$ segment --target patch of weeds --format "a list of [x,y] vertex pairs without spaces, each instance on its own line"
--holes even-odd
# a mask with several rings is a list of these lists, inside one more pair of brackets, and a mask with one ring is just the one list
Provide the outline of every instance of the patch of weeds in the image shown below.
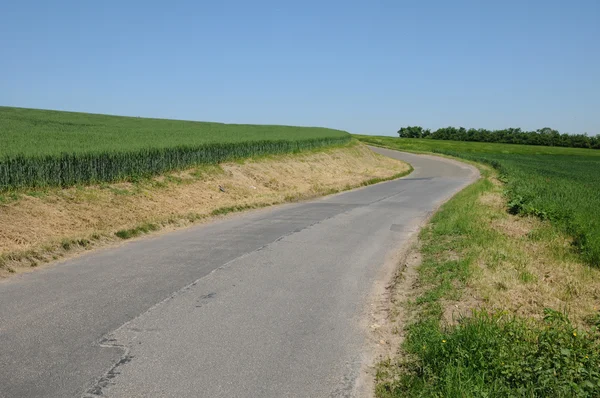
[[580,288],[579,283],[573,280],[568,280],[566,284],[565,283],[564,294],[564,298],[568,300],[578,297],[580,293]]
[[43,190],[36,190],[32,191],[29,191],[25,194],[28,196],[38,198],[43,198],[47,196],[48,194],[48,192]]
[[497,269],[499,265],[506,261],[509,257],[506,252],[501,249],[496,248],[492,248],[488,253],[488,258],[486,263],[487,267],[493,270]]
[[528,283],[533,282],[536,280],[536,276],[531,273],[527,271],[522,271],[519,275],[519,280],[524,283]]
[[143,181],[148,178],[148,177],[141,175],[132,175],[128,177],[127,180],[128,181],[132,183],[139,183]]
[[556,396],[561,397],[596,396],[600,388],[600,350],[597,332],[586,332],[576,329],[565,315],[548,309],[545,313],[544,325],[537,325],[502,312],[490,314],[484,311],[476,312],[470,317],[461,319],[457,326],[443,327],[434,319],[422,320],[410,326],[404,349],[419,360],[409,363],[404,374],[394,381],[385,382],[378,385],[378,397],[418,396],[427,397],[497,397],[520,396],[535,397]]
[[197,213],[188,213],[185,218],[190,222],[192,222],[192,223],[202,219],[206,217],[205,215]]
[[114,234],[118,237],[122,239],[128,239],[160,229],[159,225],[151,223],[146,223],[131,229],[126,229],[118,231]]
[[193,169],[189,174],[191,176],[197,179],[201,179],[210,176],[221,175],[225,173],[223,169],[220,165],[201,165]]
[[409,169],[406,171],[399,173],[387,178],[372,178],[363,182],[363,183],[360,185],[365,186],[376,184],[381,182],[388,181],[403,177],[409,174],[413,171],[413,169],[409,164]]
[[240,206],[235,206],[221,207],[213,210],[210,214],[214,216],[223,215],[225,215],[229,213],[242,211],[245,210],[252,209],[257,207],[259,206],[251,205],[238,205]]
[[80,247],[87,248],[91,243],[92,242],[88,239],[83,238],[79,239],[63,239],[61,242],[60,246],[65,250],[70,250],[76,247]]
[[154,188],[166,188],[169,186],[167,182],[163,181],[156,180],[152,180],[151,183],[151,187]]
[[296,202],[302,199],[302,195],[296,194],[289,194],[284,197],[284,201],[287,202]]
[[64,239],[61,242],[61,247],[65,250],[70,250],[73,244],[73,242],[72,240]]
[[1,196],[0,197],[0,203],[8,204],[19,200],[22,196],[17,192],[8,192]]
[[515,215],[519,214],[523,211],[525,202],[525,199],[521,196],[514,196],[509,202],[507,205],[508,211],[511,214]]
[[598,329],[600,329],[600,312],[596,312],[596,313],[588,315],[585,319],[585,322],[590,326],[592,326]]
[[123,196],[128,196],[133,195],[133,192],[132,192],[127,189],[118,188],[113,186],[110,186],[109,189],[113,194]]
[[171,175],[167,175],[164,177],[166,182],[176,184],[181,184],[184,182],[183,178],[177,176]]
[[128,229],[124,230],[120,230],[115,233],[116,236],[122,239],[129,239],[140,234],[134,229]]
[[330,195],[335,194],[340,192],[340,190],[335,188],[327,188],[329,189],[325,189],[322,191],[320,192],[324,195]]

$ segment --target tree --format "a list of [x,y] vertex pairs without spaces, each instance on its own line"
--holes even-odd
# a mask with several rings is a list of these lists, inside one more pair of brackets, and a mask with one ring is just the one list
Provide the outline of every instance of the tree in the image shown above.
[[572,147],[600,149],[600,135],[594,136],[590,136],[586,133],[582,134],[562,134],[558,131],[549,127],[545,127],[534,131],[523,131],[519,128],[509,128],[500,130],[472,129],[466,129],[462,127],[456,128],[451,126],[440,128],[434,131],[417,126],[408,126],[401,128],[398,132],[399,136],[403,138],[425,138],[439,140],[446,140],[484,142],[538,145]]
[[423,136],[423,128],[419,126],[409,126],[405,127],[402,127],[398,132],[400,138],[422,138]]

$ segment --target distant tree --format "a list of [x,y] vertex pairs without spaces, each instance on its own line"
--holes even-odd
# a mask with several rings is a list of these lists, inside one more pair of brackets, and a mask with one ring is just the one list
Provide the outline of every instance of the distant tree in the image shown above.
[[548,127],[547,127],[537,130],[540,137],[540,145],[554,146],[558,146],[560,143],[560,134],[558,131]]
[[408,126],[406,127],[402,127],[398,132],[400,138],[422,138],[423,134],[423,128],[419,126]]
[[499,130],[473,129],[473,128],[467,130],[463,127],[456,128],[451,126],[440,128],[432,132],[433,131],[416,126],[402,127],[398,132],[399,136],[403,138],[426,138],[440,140],[448,140],[482,142],[488,142],[556,146],[600,149],[600,135],[590,137],[588,134],[562,134],[558,131],[549,127],[545,127],[534,131],[523,131],[519,128],[510,128]]
[[571,135],[571,146],[579,148],[590,148],[591,146],[590,138],[585,134],[573,134],[575,135]]

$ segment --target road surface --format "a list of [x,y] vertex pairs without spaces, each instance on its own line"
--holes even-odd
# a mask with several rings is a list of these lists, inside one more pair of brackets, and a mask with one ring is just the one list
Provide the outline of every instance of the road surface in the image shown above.
[[0,282],[0,397],[70,397],[93,396],[122,397],[345,397],[357,395],[356,383],[364,358],[366,332],[364,326],[365,303],[387,254],[400,247],[437,206],[478,176],[472,167],[435,157],[412,155],[381,149],[373,150],[411,163],[415,171],[408,177],[316,200],[273,207],[225,218],[216,222],[130,242],[115,248],[102,249],[49,267]]

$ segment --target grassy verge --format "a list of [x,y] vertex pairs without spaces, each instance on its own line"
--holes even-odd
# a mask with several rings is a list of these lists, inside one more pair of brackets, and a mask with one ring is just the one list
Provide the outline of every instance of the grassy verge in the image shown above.
[[42,264],[75,253],[133,238],[160,230],[170,230],[231,213],[326,195],[403,176],[411,171],[410,165],[375,154],[359,143],[352,143],[343,146],[311,150],[298,154],[260,156],[217,165],[205,165],[181,172],[168,174],[158,177],[141,179],[133,183],[103,184],[92,186],[79,186],[66,189],[52,188],[14,192],[14,197],[7,197],[0,206],[0,277],[29,270]]
[[573,243],[585,261],[600,268],[600,214],[597,210],[600,206],[600,151],[586,149],[470,142],[441,141],[422,139],[403,139],[388,137],[379,137],[357,136],[360,140],[372,144],[402,150],[420,152],[433,152],[489,164],[499,171],[499,178],[505,182],[510,211],[516,214],[531,215],[550,220],[553,224],[573,239]]
[[464,190],[443,206],[420,234],[422,262],[418,268],[418,280],[408,301],[396,304],[404,307],[402,312],[408,314],[397,326],[403,339],[399,355],[378,365],[376,395],[380,398],[413,396],[426,397],[547,397],[600,396],[600,344],[599,325],[600,271],[584,262],[571,237],[549,222],[530,215],[519,216],[508,213],[506,185],[502,183],[496,170],[482,166],[482,179]]

